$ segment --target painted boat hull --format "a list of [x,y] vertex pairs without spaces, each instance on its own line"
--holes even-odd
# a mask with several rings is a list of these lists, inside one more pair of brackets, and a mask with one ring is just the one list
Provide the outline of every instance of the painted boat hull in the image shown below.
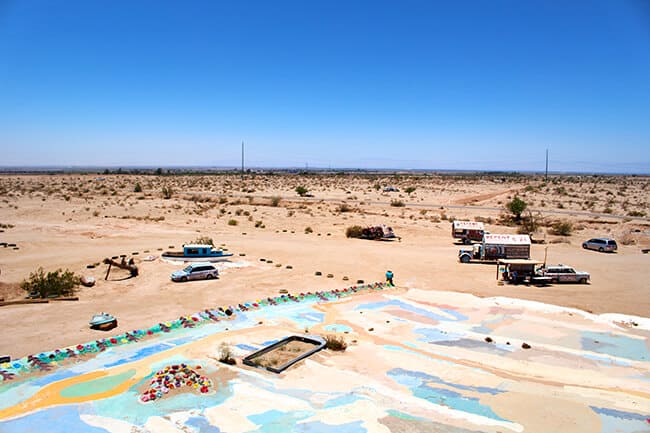
[[185,256],[181,253],[166,252],[161,255],[161,259],[167,260],[183,262],[215,262],[224,261],[228,259],[234,255],[232,254],[224,254],[216,256]]

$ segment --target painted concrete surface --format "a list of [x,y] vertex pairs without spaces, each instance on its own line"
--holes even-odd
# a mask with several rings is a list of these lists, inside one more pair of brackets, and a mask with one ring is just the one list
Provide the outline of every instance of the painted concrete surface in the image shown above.
[[[597,316],[576,310],[503,298],[483,299],[464,294],[379,287],[347,293],[289,297],[239,305],[234,316],[214,314],[218,320],[197,316],[196,320],[162,323],[162,332],[129,333],[135,340],[122,335],[96,343],[0,365],[0,429],[3,433],[46,432],[292,432],[340,433],[405,431],[412,432],[650,432],[650,320],[621,316]],[[349,345],[345,352],[322,351],[279,375],[240,364],[243,357],[286,336],[307,332],[318,335],[335,334],[343,337]],[[160,385],[170,367],[183,365],[209,379],[209,389],[177,376]],[[239,363],[231,367],[217,361],[225,343]],[[161,396],[153,401],[142,401],[143,394],[154,384]]]

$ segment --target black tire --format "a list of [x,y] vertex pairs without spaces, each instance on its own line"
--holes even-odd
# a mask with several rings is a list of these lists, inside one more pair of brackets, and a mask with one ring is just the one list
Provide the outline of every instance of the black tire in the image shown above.
[[209,280],[213,278],[213,275],[212,274],[208,274],[206,277],[207,280]]
[[582,246],[583,249],[587,249],[588,247],[586,243],[583,243]]
[[587,279],[585,278],[581,278],[579,281],[580,284],[587,284]]
[[604,252],[604,248],[603,247],[599,247],[598,251],[600,252]]
[[464,256],[461,256],[460,261],[463,263],[469,263],[470,261],[470,257],[466,255],[462,255]]
[[188,281],[187,277],[183,276],[184,277],[181,277],[180,281],[182,282],[186,282]]

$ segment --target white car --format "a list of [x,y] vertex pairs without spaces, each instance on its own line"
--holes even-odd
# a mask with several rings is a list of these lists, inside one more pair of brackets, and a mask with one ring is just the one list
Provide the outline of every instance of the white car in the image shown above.
[[540,269],[539,274],[542,276],[551,278],[551,282],[558,283],[577,283],[586,284],[590,279],[590,274],[586,272],[580,272],[571,267],[560,264]]
[[203,263],[200,262],[196,263],[192,263],[182,270],[176,271],[171,274],[171,280],[184,282],[190,280],[207,279],[218,278],[219,273],[215,266],[209,263]]

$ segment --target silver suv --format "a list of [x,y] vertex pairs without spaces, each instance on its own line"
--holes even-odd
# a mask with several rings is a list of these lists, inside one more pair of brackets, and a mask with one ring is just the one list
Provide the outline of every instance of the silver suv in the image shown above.
[[590,279],[590,273],[577,271],[574,268],[560,264],[551,266],[540,269],[539,274],[550,278],[553,283],[577,283],[586,284]]
[[617,244],[615,240],[608,238],[594,238],[584,242],[582,245],[583,248],[586,249],[596,250],[600,252],[613,252],[617,250]]
[[182,281],[218,278],[218,271],[211,263],[192,263],[182,270],[176,271],[171,274],[171,280],[176,281]]

